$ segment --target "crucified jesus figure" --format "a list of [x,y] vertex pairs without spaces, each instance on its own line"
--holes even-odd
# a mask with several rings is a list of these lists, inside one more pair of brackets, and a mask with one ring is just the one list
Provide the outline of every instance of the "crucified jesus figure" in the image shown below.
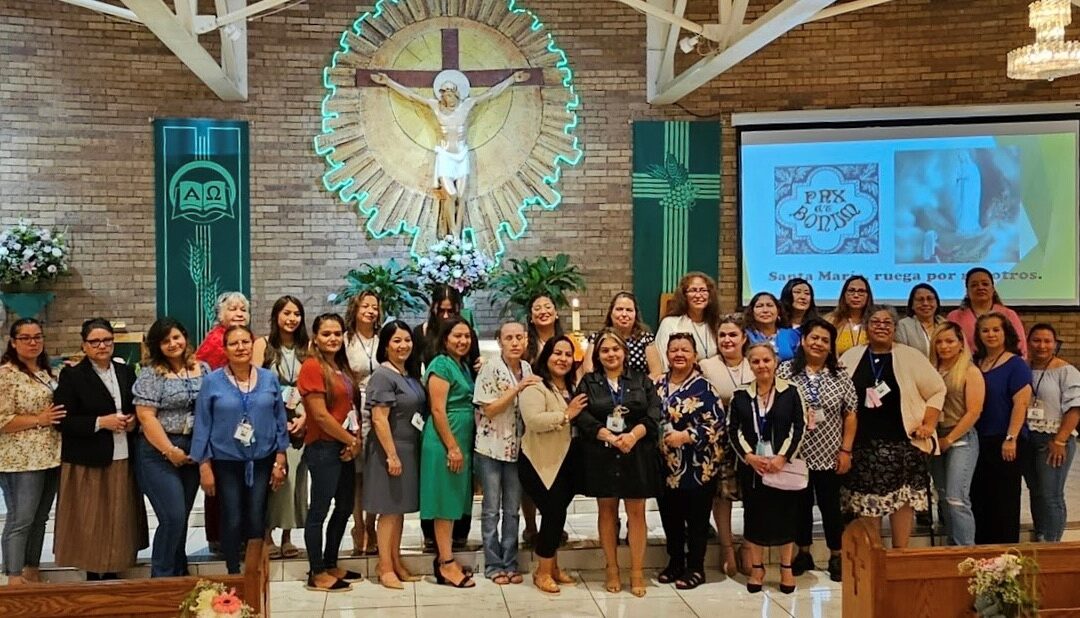
[[459,235],[462,229],[465,195],[471,174],[469,159],[470,149],[466,140],[469,116],[476,106],[499,96],[512,84],[526,81],[531,77],[527,71],[517,71],[482,94],[475,97],[469,97],[470,86],[468,77],[460,71],[449,69],[438,73],[433,84],[434,98],[423,97],[383,73],[371,74],[371,81],[388,87],[407,99],[427,106],[432,112],[439,129],[439,142],[435,147],[435,161],[433,179],[433,187],[439,200],[438,235],[442,236],[448,234]]

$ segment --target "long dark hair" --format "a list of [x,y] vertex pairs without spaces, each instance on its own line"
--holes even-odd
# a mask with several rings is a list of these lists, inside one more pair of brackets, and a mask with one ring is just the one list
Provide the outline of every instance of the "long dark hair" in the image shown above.
[[786,322],[785,314],[782,306],[779,300],[771,292],[763,291],[755,294],[751,299],[744,309],[743,320],[744,328],[761,332],[754,314],[754,307],[761,298],[766,297],[770,298],[773,302],[777,312],[776,320],[774,324],[778,331]]
[[635,321],[631,329],[631,337],[636,338],[646,333],[650,332],[648,327],[642,319],[639,304],[635,295],[630,292],[624,291],[620,291],[614,295],[609,304],[604,324],[604,328],[614,328],[612,316],[616,302],[621,299],[628,299],[633,303],[635,314]]
[[[374,324],[374,331],[378,333],[382,320],[382,301],[374,291],[369,289],[361,292],[353,296],[348,302],[345,316],[346,332],[346,339],[349,340],[357,333],[357,325],[356,314],[363,299],[369,297],[374,298],[377,306],[377,315]],[[437,302],[433,305],[437,308]]]
[[[351,396],[355,405],[358,395],[359,380],[349,364],[344,340],[345,324],[344,319],[336,313],[324,313],[316,317],[313,321],[312,331],[316,336],[323,322],[330,321],[338,323],[342,330],[343,338],[342,345],[334,355],[333,360],[339,370],[347,376],[352,389]],[[324,382],[326,405],[328,409],[334,404],[333,389],[333,370],[325,355],[316,345],[311,345],[311,356],[319,362]]]
[[[823,318],[816,317],[802,323],[800,327],[801,339],[806,339],[815,328],[820,328],[828,332],[830,339],[829,350],[825,362],[826,368],[833,374],[838,373],[838,361],[836,353],[836,342],[838,334],[836,327]],[[804,346],[799,344],[791,363],[791,370],[793,375],[803,372],[807,364]]]
[[[466,319],[460,316],[454,316],[444,321],[437,338],[435,351],[436,355],[445,355],[450,356],[447,345],[447,341],[452,331],[456,326],[464,324],[469,329],[470,337],[473,337],[473,330]],[[467,352],[460,360],[467,363],[469,354]]]
[[[401,320],[391,320],[382,326],[378,334],[378,346],[376,350],[376,362],[383,363],[389,359],[387,350],[391,339],[397,331],[401,330],[409,334],[411,340],[413,336],[413,332],[407,323]],[[420,367],[422,354],[419,343],[413,340],[412,352],[406,360],[405,365],[406,372],[409,376],[419,379],[421,375]]]
[[992,300],[993,305],[1004,305],[996,289],[993,274],[987,269],[983,267],[973,267],[965,275],[965,295],[961,302],[961,308],[970,308],[970,297],[966,290],[968,284],[971,278],[976,274],[984,274],[988,276],[994,289]]
[[[18,330],[23,327],[33,325],[38,326],[44,335],[41,322],[33,318],[21,318],[13,323],[9,330],[9,340],[5,351],[2,357],[0,357],[0,363],[11,363],[24,373],[34,378],[34,373],[22,361],[19,357],[14,347],[14,342]],[[50,365],[50,360],[43,344],[42,350],[36,359],[39,368],[44,371],[51,377],[53,376]],[[5,396],[9,396],[5,392]]]
[[[566,335],[556,335],[549,339],[542,348],[536,360],[536,363],[531,365],[534,374],[540,377],[546,387],[553,390],[552,377],[548,366],[548,362],[553,353],[555,345],[562,341],[570,344],[572,355],[575,349],[573,341]],[[574,379],[581,363],[575,359],[572,363],[570,370],[565,378],[567,390],[572,393],[577,388]]]
[[1017,332],[1011,323],[1002,313],[996,312],[989,312],[977,318],[975,326],[975,350],[973,356],[974,361],[978,363],[987,357],[988,353],[987,349],[980,336],[980,331],[982,323],[990,319],[996,319],[1000,320],[1005,337],[1004,346],[1005,350],[1015,355],[1020,356],[1021,354],[1019,346],[1020,340]]
[[669,308],[664,317],[688,315],[689,301],[685,290],[693,279],[699,278],[705,281],[708,292],[708,303],[704,310],[703,318],[710,331],[716,333],[721,315],[719,298],[716,283],[709,275],[699,271],[690,271],[681,278],[670,303]]
[[915,296],[919,290],[928,290],[934,297],[937,307],[935,311],[935,316],[940,314],[942,308],[940,298],[936,289],[928,283],[917,283],[910,291],[906,307],[907,317],[911,317],[915,316],[914,308]]
[[[539,335],[536,327],[532,321],[532,307],[539,299],[548,299],[556,307],[555,300],[546,294],[538,294],[529,299],[526,308],[526,315],[525,319],[528,338],[526,349],[523,358],[532,365],[534,359],[538,358],[539,348]],[[559,317],[556,317],[553,326],[554,330],[552,339],[565,335],[565,333]]]
[[794,295],[793,288],[799,285],[806,285],[810,291],[810,303],[803,316],[802,323],[809,321],[811,319],[819,317],[818,310],[816,305],[815,294],[813,287],[810,282],[802,278],[797,277],[788,280],[783,287],[779,297],[779,302],[780,314],[785,316],[785,320],[780,325],[784,327],[792,327],[791,320],[795,311],[794,306]]
[[844,326],[849,320],[852,309],[848,304],[846,295],[849,287],[855,281],[862,281],[867,287],[866,302],[863,308],[861,321],[864,326],[867,324],[871,311],[870,310],[874,305],[872,290],[868,279],[862,275],[853,275],[846,280],[843,284],[836,308],[826,318],[837,328]]
[[273,305],[270,317],[270,328],[267,340],[267,345],[264,355],[263,367],[268,369],[282,360],[281,347],[281,331],[278,321],[279,315],[290,302],[298,308],[300,316],[299,324],[293,335],[293,349],[296,356],[297,362],[302,362],[308,354],[309,338],[305,321],[305,309],[300,300],[293,296],[286,295],[279,298]]
[[195,355],[188,332],[182,323],[172,317],[166,316],[158,319],[149,328],[146,337],[144,364],[151,366],[159,375],[164,375],[173,370],[167,358],[161,349],[161,345],[175,328],[185,339],[186,347],[182,357],[182,365],[189,370],[195,368],[198,362]]

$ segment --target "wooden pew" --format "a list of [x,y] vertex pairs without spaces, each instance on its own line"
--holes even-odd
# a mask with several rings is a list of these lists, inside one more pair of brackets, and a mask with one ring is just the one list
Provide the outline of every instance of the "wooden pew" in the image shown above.
[[1041,567],[1035,583],[1042,602],[1040,616],[1080,616],[1080,542],[1043,544],[991,545],[972,547],[951,547],[886,549],[877,531],[868,523],[857,520],[848,526],[843,535],[843,618],[885,618],[889,617],[968,618],[972,616],[972,597],[967,590],[967,577],[958,572],[957,565],[968,556],[978,559],[996,557],[1013,546],[1025,555],[1034,557]]
[[7,618],[49,618],[65,616],[133,617],[161,616],[173,618],[178,615],[178,606],[200,579],[222,582],[229,588],[235,588],[239,597],[263,617],[269,616],[269,564],[268,549],[261,539],[248,542],[245,558],[244,571],[241,575],[210,575],[203,577],[180,577],[72,583],[40,584],[0,588],[0,616]]

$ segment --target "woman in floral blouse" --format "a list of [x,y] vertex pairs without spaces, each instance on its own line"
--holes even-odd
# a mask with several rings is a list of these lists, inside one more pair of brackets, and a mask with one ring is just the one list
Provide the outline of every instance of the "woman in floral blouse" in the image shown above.
[[56,426],[66,414],[62,406],[54,405],[53,398],[56,382],[50,370],[49,358],[44,349],[44,336],[40,322],[31,318],[23,318],[13,323],[10,329],[8,345],[0,361],[0,446],[0,488],[3,492],[7,513],[0,543],[2,547],[4,571],[10,585],[41,581],[38,573],[48,515],[57,492],[61,452],[61,436]]
[[840,553],[843,524],[840,502],[840,475],[846,474],[851,466],[851,454],[856,426],[857,397],[853,382],[846,372],[839,370],[835,350],[837,332],[834,326],[820,317],[803,322],[801,343],[793,360],[781,364],[776,375],[796,385],[806,409],[806,430],[800,452],[809,469],[809,486],[802,493],[796,517],[798,521],[796,540],[799,550],[793,562],[793,571],[796,576],[815,567],[810,551],[812,543],[812,510],[815,500],[820,511],[827,544],[831,553],[828,569],[832,581],[840,581],[841,573]]
[[669,563],[658,579],[662,584],[674,581],[678,589],[693,589],[705,582],[704,561],[708,531],[708,521],[717,484],[725,434],[724,413],[717,393],[699,371],[696,364],[696,342],[691,334],[678,332],[668,338],[666,359],[669,370],[657,383],[657,391],[662,403],[661,425],[664,433],[660,448],[665,464],[665,486],[659,501],[660,512],[666,537]]

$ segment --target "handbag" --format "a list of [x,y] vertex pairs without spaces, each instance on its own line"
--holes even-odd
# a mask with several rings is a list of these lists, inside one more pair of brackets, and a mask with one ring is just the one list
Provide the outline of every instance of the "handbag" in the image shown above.
[[805,461],[801,459],[793,459],[786,463],[779,472],[769,473],[762,475],[762,481],[765,485],[779,490],[788,491],[799,491],[805,489],[808,485],[808,468]]

